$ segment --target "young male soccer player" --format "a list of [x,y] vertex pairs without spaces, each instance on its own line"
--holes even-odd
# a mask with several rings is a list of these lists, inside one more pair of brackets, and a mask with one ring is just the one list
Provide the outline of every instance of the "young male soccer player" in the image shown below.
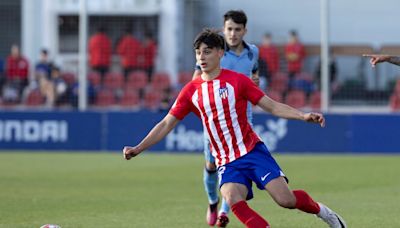
[[220,60],[224,54],[224,38],[212,31],[206,29],[196,37],[194,44],[196,59],[202,70],[201,76],[187,84],[182,90],[171,109],[164,119],[160,121],[140,143],[133,147],[125,146],[123,150],[124,157],[128,160],[139,154],[165,137],[188,113],[193,112],[202,120],[203,126],[212,145],[212,154],[216,160],[220,182],[220,192],[231,208],[236,217],[246,226],[252,228],[269,227],[268,222],[256,212],[247,205],[246,200],[253,198],[252,183],[254,181],[259,189],[266,190],[277,204],[285,208],[301,210],[308,213],[315,214],[333,228],[342,228],[346,227],[343,219],[323,204],[315,202],[304,190],[289,190],[285,175],[269,152],[267,148],[252,128],[247,120],[246,109],[248,101],[259,106],[264,110],[280,118],[295,119],[325,125],[325,120],[322,114],[316,113],[304,113],[284,104],[273,101],[267,96],[246,76],[232,71],[220,68]]
[[[223,31],[225,42],[226,40],[225,52],[221,60],[221,67],[227,69],[244,74],[252,79],[257,84],[259,84],[258,67],[259,50],[255,45],[247,43],[243,39],[247,31],[246,25],[247,23],[247,16],[242,10],[229,10],[224,15],[224,20]],[[211,226],[226,227],[229,222],[228,213],[230,208],[223,198],[219,212],[217,208],[219,201],[218,197],[217,184],[218,180],[215,160],[211,154],[210,147],[210,143],[205,133],[204,151],[206,163],[203,173],[203,180],[209,203],[206,218],[207,223]],[[248,120],[252,125],[252,105],[249,101],[247,109],[247,114]],[[194,74],[194,78],[201,74],[201,70],[198,64]]]
[[383,55],[367,54],[362,55],[365,57],[370,57],[370,62],[373,67],[375,67],[376,64],[383,62],[387,62],[400,66],[400,56]]

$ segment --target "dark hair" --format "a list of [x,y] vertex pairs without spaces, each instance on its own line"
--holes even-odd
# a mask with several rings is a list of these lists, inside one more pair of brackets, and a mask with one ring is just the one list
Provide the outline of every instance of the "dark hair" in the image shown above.
[[292,36],[297,37],[297,31],[293,29],[289,31],[289,34]]
[[206,44],[209,48],[213,48],[224,49],[225,45],[225,43],[224,39],[221,35],[220,36],[216,30],[212,30],[212,29],[207,28],[197,35],[193,44],[194,49],[199,49],[199,48],[201,44],[202,43]]
[[232,19],[235,23],[239,24],[243,24],[245,28],[246,27],[247,21],[247,17],[243,10],[230,10],[224,14],[224,24],[227,20]]
[[47,55],[48,55],[48,50],[46,49],[42,49],[41,52],[42,54]]

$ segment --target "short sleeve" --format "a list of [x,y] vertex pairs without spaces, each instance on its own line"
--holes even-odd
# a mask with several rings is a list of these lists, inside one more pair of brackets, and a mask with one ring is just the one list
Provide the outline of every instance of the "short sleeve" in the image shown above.
[[188,92],[189,84],[186,86],[185,86],[179,94],[173,105],[168,113],[174,116],[178,119],[181,120],[187,115],[191,112],[191,107],[192,105],[190,101],[190,97],[188,96]]
[[257,105],[261,98],[265,95],[263,91],[250,79],[249,78],[244,76],[245,75],[240,75],[240,79],[239,83],[240,89],[240,93],[248,100],[254,105]]
[[252,48],[254,55],[254,59],[255,59],[252,70],[252,73],[256,73],[258,71],[259,67],[258,63],[259,55],[259,50],[257,46],[253,45],[252,44]]

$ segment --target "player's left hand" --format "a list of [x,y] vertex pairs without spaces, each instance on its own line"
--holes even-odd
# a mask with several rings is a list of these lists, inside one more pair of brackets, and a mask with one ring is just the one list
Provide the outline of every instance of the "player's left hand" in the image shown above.
[[141,152],[137,146],[134,147],[126,146],[123,149],[123,155],[126,160],[130,160],[131,158],[136,156],[141,153]]
[[321,127],[324,127],[325,125],[325,119],[323,115],[324,114],[319,113],[315,113],[311,112],[312,113],[308,113],[304,114],[304,120],[307,122],[315,123],[319,123]]

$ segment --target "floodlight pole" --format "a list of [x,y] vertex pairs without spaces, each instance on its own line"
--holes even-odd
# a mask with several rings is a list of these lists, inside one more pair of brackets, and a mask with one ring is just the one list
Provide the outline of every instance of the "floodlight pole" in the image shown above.
[[330,60],[329,59],[329,0],[320,0],[321,10],[320,8],[321,16],[320,25],[321,35],[321,74],[322,72],[321,79],[321,111],[328,112],[329,107],[330,95],[330,82],[329,77],[330,79],[329,64]]
[[79,15],[79,59],[78,63],[79,67],[79,80],[78,103],[78,107],[80,111],[85,111],[87,108],[87,39],[88,35],[87,22],[87,0],[80,0]]

